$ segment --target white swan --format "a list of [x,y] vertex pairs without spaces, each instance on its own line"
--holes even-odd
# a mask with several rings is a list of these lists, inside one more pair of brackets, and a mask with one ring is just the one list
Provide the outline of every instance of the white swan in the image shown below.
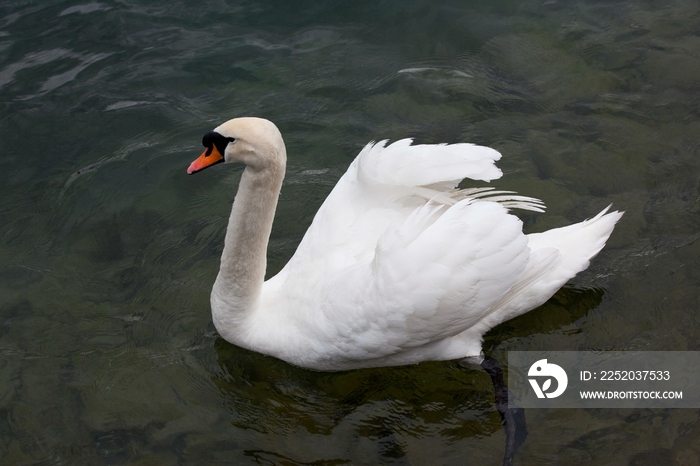
[[368,144],[348,168],[319,210],[293,257],[277,275],[265,282],[266,251],[286,166],[286,149],[281,135],[275,124],[260,118],[237,118],[224,123],[203,137],[205,152],[187,168],[189,175],[218,162],[237,162],[246,164],[231,212],[219,272],[211,294],[212,319],[220,335],[232,344],[273,356],[299,366],[319,370],[339,370],[416,363],[429,360],[447,360],[480,355],[482,335],[497,324],[520,315],[544,303],[573,276],[588,267],[590,261],[602,248],[623,213],[603,211],[590,220],[537,234],[523,235],[521,220],[507,212],[510,207],[541,211],[544,207],[540,200],[487,189],[454,189],[463,178],[490,181],[503,175],[494,163],[502,156],[494,149],[468,144],[438,145],[412,145],[409,138],[386,145],[386,141]]

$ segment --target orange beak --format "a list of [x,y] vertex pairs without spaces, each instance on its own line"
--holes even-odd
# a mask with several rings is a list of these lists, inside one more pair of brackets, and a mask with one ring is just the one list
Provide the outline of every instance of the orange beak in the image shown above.
[[217,149],[215,145],[210,146],[212,147],[206,149],[196,160],[191,163],[187,170],[187,174],[193,174],[215,164],[219,163],[224,162],[224,158]]

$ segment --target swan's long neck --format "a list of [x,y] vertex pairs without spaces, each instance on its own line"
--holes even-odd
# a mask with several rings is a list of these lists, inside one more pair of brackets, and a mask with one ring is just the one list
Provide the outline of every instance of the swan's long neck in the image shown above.
[[266,268],[266,253],[280,191],[285,171],[284,160],[278,163],[270,164],[262,168],[245,167],[233,205],[226,234],[220,269],[212,291],[211,301],[214,322],[220,333],[230,331],[239,325],[251,312],[255,311],[264,280]]

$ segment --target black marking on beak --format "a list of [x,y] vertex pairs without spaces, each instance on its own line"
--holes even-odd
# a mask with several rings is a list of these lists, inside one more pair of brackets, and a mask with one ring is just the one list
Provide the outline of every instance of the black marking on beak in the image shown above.
[[210,131],[203,136],[202,142],[203,146],[207,148],[206,155],[207,157],[211,155],[214,145],[221,155],[225,158],[225,150],[229,143],[235,142],[235,138],[231,137],[226,137],[215,131]]

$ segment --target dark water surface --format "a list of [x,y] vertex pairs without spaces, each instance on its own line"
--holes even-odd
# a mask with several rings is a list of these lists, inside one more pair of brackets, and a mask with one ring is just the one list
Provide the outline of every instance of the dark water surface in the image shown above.
[[[411,136],[422,142],[474,142],[500,149],[505,177],[495,185],[545,200],[548,213],[522,215],[529,232],[587,219],[610,203],[627,212],[605,249],[588,270],[541,308],[492,330],[486,337],[485,352],[504,361],[508,350],[700,350],[700,5],[697,0],[643,1],[266,1],[152,2],[132,0],[84,3],[70,0],[2,2],[0,17],[0,465],[283,465],[398,464],[427,465],[500,464],[504,440],[489,378],[483,371],[451,362],[331,374],[306,371],[229,345],[212,328],[208,299],[240,170],[220,166],[190,178],[184,170],[200,152],[201,135],[228,118],[251,114],[277,122],[288,144],[289,165],[270,248],[270,274],[280,269],[293,252],[318,207],[359,150],[368,140]],[[700,464],[700,424],[697,410],[607,410],[528,410],[530,436],[515,458],[519,465]]]

